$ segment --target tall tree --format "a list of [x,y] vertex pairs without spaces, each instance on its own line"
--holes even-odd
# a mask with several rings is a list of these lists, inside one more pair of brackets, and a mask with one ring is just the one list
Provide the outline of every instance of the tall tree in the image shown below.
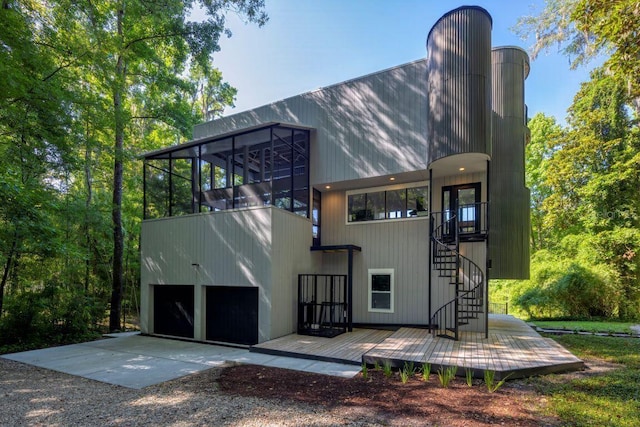
[[559,47],[560,51],[571,59],[571,66],[576,67],[601,54],[608,57],[605,66],[617,76],[625,81],[629,96],[637,113],[640,113],[640,30],[640,3],[636,0],[547,0],[544,8],[538,15],[531,15],[520,18],[515,28],[516,32],[525,38],[535,34],[535,43],[530,50],[534,60],[539,53],[555,45]]
[[526,184],[531,193],[531,247],[533,252],[547,247],[548,231],[544,224],[546,212],[543,205],[545,200],[551,195],[551,190],[546,182],[549,162],[562,137],[563,129],[557,123],[554,117],[548,116],[542,113],[537,113],[527,124],[531,132],[531,139],[525,149]]
[[[112,102],[113,162],[112,206],[113,240],[112,271],[113,277],[109,329],[114,330],[120,329],[123,284],[124,240],[122,211],[123,191],[123,176],[127,155],[126,151],[127,127],[133,119],[140,118],[158,120],[174,126],[184,134],[188,134],[190,122],[181,113],[183,109],[175,108],[175,104],[186,103],[187,99],[175,99],[179,93],[174,89],[187,84],[181,76],[189,59],[206,71],[210,71],[210,56],[219,49],[219,37],[224,34],[230,34],[225,27],[225,14],[232,10],[261,25],[266,21],[263,0],[186,1],[170,0],[119,0],[115,2],[73,2],[61,1],[59,6],[73,14],[90,36],[95,46],[91,65],[95,68],[102,84],[109,87],[109,96]],[[188,14],[193,6],[202,7],[208,18],[202,22],[188,22]],[[150,100],[133,111],[133,102],[136,95],[142,94]]]

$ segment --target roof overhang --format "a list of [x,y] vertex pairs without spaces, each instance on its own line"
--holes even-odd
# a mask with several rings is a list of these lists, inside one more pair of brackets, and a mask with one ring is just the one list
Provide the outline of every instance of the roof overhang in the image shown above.
[[283,122],[267,122],[256,125],[228,132],[192,140],[184,143],[142,154],[139,158],[145,159],[152,158],[161,158],[166,154],[191,148],[203,144],[238,136],[268,128],[279,126],[296,129],[307,130],[313,130],[314,128],[308,126]]

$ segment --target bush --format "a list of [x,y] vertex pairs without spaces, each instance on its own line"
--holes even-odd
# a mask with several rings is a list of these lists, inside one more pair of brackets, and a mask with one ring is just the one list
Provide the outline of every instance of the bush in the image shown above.
[[31,290],[5,296],[4,314],[0,320],[0,347],[11,348],[35,348],[64,343],[79,341],[95,337],[98,321],[102,318],[105,307],[95,299],[84,294],[84,289],[64,287],[55,283],[50,283],[37,290]]

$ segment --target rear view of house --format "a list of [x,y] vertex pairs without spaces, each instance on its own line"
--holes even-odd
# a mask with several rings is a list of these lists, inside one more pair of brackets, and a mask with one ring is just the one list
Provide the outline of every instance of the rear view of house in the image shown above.
[[524,149],[528,136],[523,85],[529,71],[529,58],[520,47],[491,47],[491,16],[480,7],[461,7],[442,16],[427,35],[426,58],[195,126],[193,141],[144,155],[145,217],[142,227],[141,326],[144,333],[204,341],[253,345],[295,332],[329,336],[348,331],[355,326],[394,327],[405,325],[428,327],[436,334],[457,339],[460,330],[487,332],[488,283],[490,279],[529,277],[529,192],[524,183]]

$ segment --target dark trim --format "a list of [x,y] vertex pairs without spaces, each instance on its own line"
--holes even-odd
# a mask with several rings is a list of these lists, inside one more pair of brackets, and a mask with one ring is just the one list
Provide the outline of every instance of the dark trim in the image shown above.
[[299,353],[279,350],[257,347],[253,346],[249,348],[249,352],[279,356],[288,357],[300,359],[329,362],[334,363],[347,364],[356,366],[360,366],[362,362],[356,362],[352,360],[321,356],[310,354]]
[[440,23],[442,21],[449,16],[463,10],[476,10],[481,12],[485,14],[489,19],[492,28],[493,25],[493,19],[489,12],[485,9],[479,6],[461,6],[446,13],[439,18],[431,28],[428,34],[427,39],[427,45],[433,31]]
[[486,186],[487,198],[486,221],[486,228],[487,230],[485,238],[486,238],[485,245],[485,305],[484,309],[485,313],[485,339],[488,339],[489,333],[489,295],[490,273],[490,269],[491,265],[489,241],[490,229],[490,217],[491,197],[490,186],[491,178],[490,173],[491,161],[487,159]]
[[428,260],[427,258],[428,266],[428,316],[429,322],[431,322],[432,316],[432,250],[431,237],[432,239],[433,228],[434,224],[431,213],[433,210],[433,172],[432,168],[429,168],[429,185],[430,189],[429,194],[429,224],[428,239],[429,243],[428,246]]
[[351,244],[347,244],[345,245],[338,245],[318,246],[314,246],[310,247],[311,252],[312,251],[335,252],[341,252],[352,251],[354,250],[360,252],[362,251],[361,247]]

